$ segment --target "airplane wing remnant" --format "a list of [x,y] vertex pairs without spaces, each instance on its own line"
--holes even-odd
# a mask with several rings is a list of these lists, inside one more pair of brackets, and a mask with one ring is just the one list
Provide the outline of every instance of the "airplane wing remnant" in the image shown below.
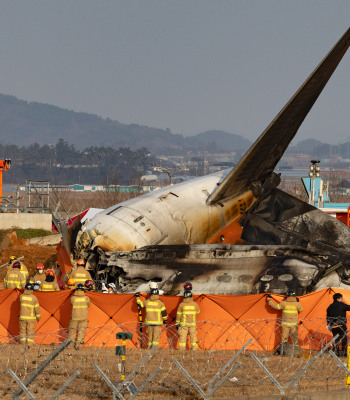
[[261,135],[244,156],[233,170],[229,174],[216,190],[210,196],[207,201],[210,205],[218,203],[220,201],[237,196],[243,191],[248,189],[256,183],[258,184],[266,178],[270,176],[289,144],[294,137],[300,126],[320,94],[350,45],[350,27],[324,59]]

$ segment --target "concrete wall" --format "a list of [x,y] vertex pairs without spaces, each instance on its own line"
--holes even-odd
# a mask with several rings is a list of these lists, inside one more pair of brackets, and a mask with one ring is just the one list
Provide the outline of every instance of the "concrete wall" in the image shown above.
[[23,229],[42,229],[46,230],[51,231],[52,225],[52,214],[22,213],[0,213],[0,229],[4,230],[13,228],[17,227]]

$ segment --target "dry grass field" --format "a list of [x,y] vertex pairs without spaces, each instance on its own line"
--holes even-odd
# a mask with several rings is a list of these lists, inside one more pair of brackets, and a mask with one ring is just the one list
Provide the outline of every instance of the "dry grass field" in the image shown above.
[[[120,381],[120,374],[118,366],[121,358],[115,354],[115,348],[84,348],[78,351],[70,347],[62,352],[33,383],[29,385],[29,389],[36,399],[49,399],[69,377],[79,369],[81,375],[60,395],[59,399],[112,399],[112,391],[99,375],[93,365],[97,364],[116,386]],[[141,367],[133,377],[133,381],[138,388],[157,368],[162,367],[161,371],[148,385],[138,398],[147,400],[176,399],[202,399],[200,395],[174,363],[175,358],[181,363],[205,392],[210,381],[235,353],[231,351],[189,351],[180,352],[174,349],[158,349]],[[240,362],[240,367],[234,371],[230,378],[210,397],[221,400],[243,397],[250,397],[280,393],[275,386],[248,353],[240,354],[233,364]],[[55,346],[37,346],[24,352],[20,345],[2,344],[0,348],[1,373],[0,384],[0,399],[10,399],[18,386],[6,371],[9,367],[23,380],[54,350]],[[307,392],[319,390],[336,390],[344,387],[345,372],[341,369],[330,355],[326,354],[317,360],[297,381],[296,392]],[[283,357],[267,354],[257,354],[259,358],[283,387],[313,356],[306,352],[300,357]],[[149,351],[144,349],[127,349],[126,360],[126,374],[130,373]],[[122,392],[126,399],[130,396],[125,387]],[[286,393],[292,393],[295,388],[292,384]],[[225,375],[230,369],[226,369],[221,376]]]

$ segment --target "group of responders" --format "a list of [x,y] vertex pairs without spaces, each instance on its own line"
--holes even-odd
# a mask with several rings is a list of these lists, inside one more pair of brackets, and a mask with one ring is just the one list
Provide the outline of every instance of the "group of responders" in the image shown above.
[[[76,294],[71,298],[72,310],[72,315],[69,327],[69,336],[75,343],[75,348],[79,349],[80,345],[84,343],[85,331],[88,325],[88,309],[90,305],[90,299],[84,295],[86,291],[95,291],[95,286],[90,274],[86,269],[84,260],[79,259],[75,268],[68,273],[64,282],[57,282],[55,271],[50,269],[45,272],[43,263],[37,263],[36,272],[28,278],[28,268],[14,256],[11,256],[8,263],[8,269],[4,281],[5,289],[25,289],[20,298],[21,309],[20,314],[20,340],[28,347],[34,341],[35,321],[40,319],[40,309],[38,301],[32,291],[58,291],[62,289],[74,289]],[[136,301],[139,312],[139,321],[145,325],[148,339],[147,346],[151,348],[159,345],[162,329],[162,325],[167,323],[168,315],[164,304],[158,297],[162,293],[156,282],[149,282],[150,296],[146,300],[142,301],[139,293],[136,293]],[[176,325],[179,335],[179,350],[185,350],[188,335],[189,335],[192,350],[198,350],[196,317],[200,312],[199,306],[192,298],[192,285],[189,281],[184,286],[183,300],[178,306],[176,316]],[[298,350],[298,314],[304,310],[293,290],[288,290],[285,300],[277,304],[272,299],[271,295],[267,294],[267,304],[275,309],[282,311],[282,347],[290,341],[295,349]],[[336,293],[333,297],[334,302],[327,308],[327,327],[337,339],[334,344],[336,355],[347,356],[347,341],[346,312],[350,310],[350,305],[344,304],[341,293]],[[114,293],[116,288],[114,284],[109,284],[107,288],[104,284],[103,292]],[[142,308],[145,312],[143,317]]]

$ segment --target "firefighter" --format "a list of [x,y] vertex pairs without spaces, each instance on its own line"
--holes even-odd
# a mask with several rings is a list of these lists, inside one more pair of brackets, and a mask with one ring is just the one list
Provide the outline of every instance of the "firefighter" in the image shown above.
[[192,350],[198,350],[197,337],[196,316],[200,311],[198,304],[194,302],[192,298],[192,294],[190,290],[185,290],[183,295],[184,299],[179,305],[177,310],[176,319],[176,327],[179,333],[179,350],[185,350],[186,348],[187,335],[189,334],[191,343]]
[[77,267],[70,272],[67,278],[68,279],[73,277],[78,285],[80,283],[84,285],[86,280],[92,280],[90,273],[85,268],[85,264],[84,260],[80,259],[77,262]]
[[79,283],[76,287],[74,296],[71,297],[72,310],[72,314],[71,319],[69,326],[69,338],[75,342],[74,349],[79,350],[81,345],[84,343],[85,331],[88,325],[88,309],[90,305],[90,299],[85,295],[84,288],[83,284]]
[[44,281],[42,282],[41,283],[38,290],[41,291],[61,291],[56,280],[55,282],[55,272],[52,270],[47,270],[46,273],[46,277]]
[[160,289],[159,288],[157,283],[152,281],[150,281],[149,284],[149,290],[154,289],[158,289],[159,291],[159,295],[163,295],[164,293],[164,291]]
[[21,269],[20,271],[21,265],[19,261],[14,261],[16,262],[13,262],[11,270],[8,271],[4,279],[4,285],[5,289],[10,289],[14,288],[23,289],[25,288],[26,281],[25,277],[21,271]]
[[86,280],[84,286],[85,286],[85,290],[90,291],[95,291],[95,287],[94,282],[93,280]]
[[161,334],[162,324],[166,324],[167,320],[167,314],[165,306],[163,302],[159,298],[159,290],[155,288],[150,290],[150,298],[142,302],[139,297],[139,293],[136,293],[136,299],[137,303],[141,308],[145,308],[146,312],[145,319],[145,323],[147,331],[148,341],[148,349],[159,345],[160,338]]
[[[15,262],[20,262],[20,270],[24,276],[27,282],[28,276],[28,270],[26,266],[18,260],[16,256],[10,256],[9,259],[7,271],[11,270],[14,263]],[[21,258],[23,258],[22,256]]]
[[20,302],[20,314],[19,318],[20,332],[20,340],[24,347],[26,349],[30,348],[34,341],[35,325],[35,321],[39,321],[41,317],[39,303],[37,297],[33,294],[34,286],[32,283],[28,283],[25,285],[25,289],[23,293],[19,298]]
[[191,291],[192,291],[192,286],[191,282],[187,282],[182,286],[184,287],[184,291],[188,290]]
[[39,284],[45,280],[46,275],[44,271],[44,266],[42,263],[38,263],[36,267],[36,273],[31,276],[29,280],[30,283],[36,283],[40,282]]
[[303,307],[299,301],[296,297],[294,290],[288,290],[286,300],[278,304],[276,304],[272,301],[270,293],[267,296],[268,305],[277,310],[282,310],[282,354],[283,352],[283,348],[286,343],[288,343],[288,339],[290,336],[294,347],[297,351],[299,347],[298,340],[298,314],[303,311]]
[[70,290],[74,290],[76,288],[76,284],[77,284],[74,278],[69,278],[67,282],[68,289]]

